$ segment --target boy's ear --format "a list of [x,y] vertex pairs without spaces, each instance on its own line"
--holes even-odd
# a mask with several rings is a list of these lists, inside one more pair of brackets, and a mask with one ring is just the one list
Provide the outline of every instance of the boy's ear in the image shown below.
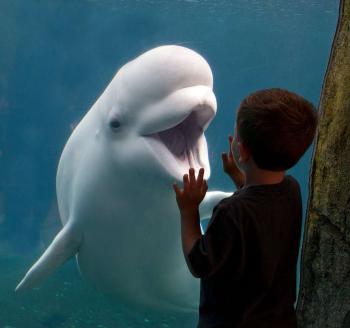
[[250,153],[249,150],[243,143],[239,142],[236,144],[238,145],[239,153],[239,161],[240,163],[244,163],[248,161],[250,157]]
[[238,142],[239,138],[237,130],[237,125],[235,125],[234,134],[235,137]]

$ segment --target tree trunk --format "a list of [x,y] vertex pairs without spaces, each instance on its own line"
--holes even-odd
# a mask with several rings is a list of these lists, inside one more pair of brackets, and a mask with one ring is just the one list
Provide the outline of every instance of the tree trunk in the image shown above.
[[320,328],[334,327],[345,328],[350,328],[350,0],[340,0],[339,18],[328,65],[322,89],[319,107],[319,125],[316,133],[309,184],[309,196],[308,200],[301,261],[301,274],[300,289],[297,307],[298,327],[303,328],[315,327]]

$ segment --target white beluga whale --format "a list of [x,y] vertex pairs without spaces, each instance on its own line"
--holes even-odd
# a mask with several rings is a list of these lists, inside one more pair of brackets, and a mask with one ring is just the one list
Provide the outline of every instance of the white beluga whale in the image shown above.
[[[205,59],[193,50],[181,46],[167,45],[149,50],[120,68],[108,86],[73,131],[64,148],[59,162],[56,179],[57,202],[63,227],[43,254],[32,266],[18,285],[16,291],[36,287],[68,259],[75,255],[82,276],[100,290],[117,295],[121,299],[131,304],[162,310],[189,312],[198,310],[199,296],[199,279],[194,278],[188,270],[182,251],[180,227],[180,216],[172,183],[180,182],[191,166],[198,172],[201,166],[205,169],[204,179],[208,179],[210,175],[207,143],[204,133],[215,115],[217,106],[213,88],[213,79],[211,70]],[[213,207],[223,198],[230,196],[232,192],[208,191],[200,207],[201,219],[211,216]]]

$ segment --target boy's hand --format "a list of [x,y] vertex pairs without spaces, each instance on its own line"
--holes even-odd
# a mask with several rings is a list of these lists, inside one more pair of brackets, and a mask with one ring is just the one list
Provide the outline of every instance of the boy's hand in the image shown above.
[[239,168],[235,160],[232,152],[232,148],[233,138],[230,134],[229,139],[229,152],[227,153],[222,153],[222,157],[223,167],[224,172],[228,174],[234,182],[235,183],[237,187],[245,183],[245,175],[243,171],[239,169]]
[[204,168],[200,168],[197,181],[195,177],[195,172],[194,168],[189,168],[189,178],[187,173],[183,177],[183,183],[184,187],[183,191],[180,190],[176,183],[172,184],[176,194],[176,200],[180,211],[197,209],[204,197],[208,188],[206,180],[203,180]]

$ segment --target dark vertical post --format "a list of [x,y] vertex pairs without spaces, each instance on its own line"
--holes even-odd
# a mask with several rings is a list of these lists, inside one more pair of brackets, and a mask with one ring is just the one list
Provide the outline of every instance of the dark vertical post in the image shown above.
[[333,327],[350,328],[350,0],[340,0],[339,19],[323,84],[319,107],[319,124],[315,139],[309,183],[309,193],[301,261],[301,274],[300,289],[297,306],[298,327],[303,328],[315,327],[320,328]]

